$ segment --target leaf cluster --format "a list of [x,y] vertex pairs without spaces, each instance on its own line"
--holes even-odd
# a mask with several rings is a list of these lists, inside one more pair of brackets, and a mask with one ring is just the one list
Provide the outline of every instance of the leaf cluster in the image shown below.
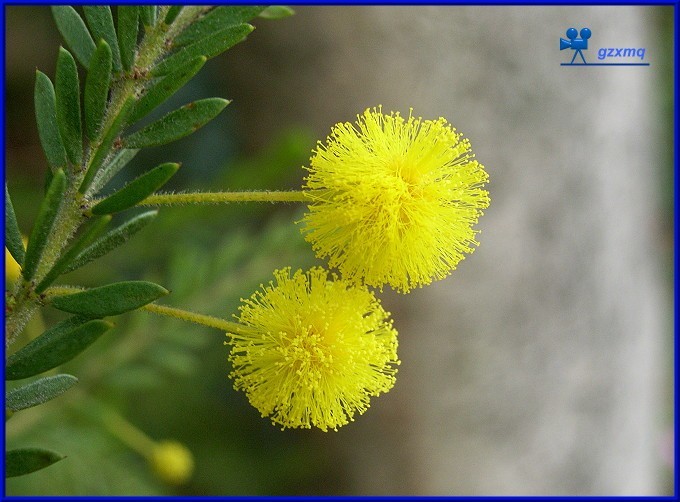
[[[83,6],[80,11],[68,5],[52,6],[52,13],[66,46],[59,48],[54,78],[36,70],[34,97],[36,124],[48,167],[46,191],[25,247],[7,185],[5,189],[5,246],[21,268],[21,276],[6,294],[6,344],[10,346],[37,308],[47,305],[71,315],[10,355],[6,364],[6,379],[13,380],[39,377],[14,388],[6,395],[7,419],[15,412],[45,403],[70,389],[79,380],[69,373],[38,376],[72,360],[114,326],[105,318],[133,311],[169,293],[168,289],[147,281],[128,280],[86,289],[53,285],[61,276],[93,262],[126,242],[157,217],[157,210],[123,216],[115,227],[110,228],[113,214],[127,212],[168,182],[181,166],[170,161],[148,170],[122,188],[104,196],[100,195],[114,176],[127,166],[142,148],[167,144],[193,133],[216,117],[230,102],[221,98],[199,98],[142,127],[138,124],[185,85],[199,72],[207,61],[244,40],[255,29],[248,22],[257,16],[280,17],[290,14],[286,9],[255,6],[182,6],[124,5],[114,8],[104,5]],[[43,469],[64,457],[47,449],[31,447],[6,452],[7,476],[17,476]]]

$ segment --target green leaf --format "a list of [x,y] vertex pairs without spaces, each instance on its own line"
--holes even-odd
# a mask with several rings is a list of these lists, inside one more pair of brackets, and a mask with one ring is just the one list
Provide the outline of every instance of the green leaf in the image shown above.
[[248,24],[240,24],[240,25],[228,27],[219,31],[213,32],[208,36],[199,40],[192,44],[182,48],[161,62],[154,68],[150,72],[152,76],[159,76],[164,75],[172,71],[178,67],[186,64],[191,60],[200,56],[204,56],[209,59],[218,55],[245,39],[246,36],[254,30],[254,27]]
[[120,149],[111,156],[103,165],[95,176],[90,187],[91,193],[96,193],[104,186],[124,167],[133,159],[140,150],[138,149]]
[[6,395],[6,406],[14,412],[24,409],[39,405],[57,397],[77,383],[78,379],[72,375],[64,374],[59,374],[49,377],[45,377],[9,391]]
[[20,476],[31,473],[45,468],[64,458],[64,456],[56,452],[39,448],[21,448],[7,451],[5,459],[5,478]]
[[67,252],[63,254],[35,289],[36,293],[41,293],[58,277],[62,274],[67,267],[95,237],[97,237],[109,222],[111,220],[111,216],[95,217],[90,222],[80,236],[76,239]]
[[155,25],[157,16],[157,7],[154,5],[141,5],[139,7],[140,15],[142,22],[145,26],[151,26]]
[[285,18],[291,16],[295,14],[294,10],[287,6],[282,6],[272,5],[263,10],[259,15],[259,17],[267,19],[280,19]]
[[31,280],[34,275],[63,198],[66,187],[66,177],[63,170],[59,169],[54,175],[49,188],[42,202],[28,242],[22,269],[22,274],[26,280]]
[[88,68],[88,66],[95,48],[95,44],[83,20],[74,8],[70,6],[51,6],[52,13],[58,28],[64,39],[83,67]]
[[166,163],[160,165],[132,181],[123,188],[100,202],[92,208],[92,214],[112,214],[132,207],[146,198],[166,183],[176,172],[179,169],[180,165],[176,163]]
[[227,105],[229,101],[219,98],[209,98],[190,103],[172,112],[141,130],[132,134],[123,140],[125,148],[139,148],[162,145],[179,139],[192,133],[217,116]]
[[145,95],[140,98],[134,108],[129,119],[129,123],[134,123],[145,116],[170,97],[190,80],[203,66],[206,60],[205,56],[200,56],[190,61],[186,65],[169,74],[148,90]]
[[25,252],[23,241],[8,190],[7,184],[5,184],[5,229],[6,233],[5,240],[6,246],[12,256],[19,265],[20,265],[24,262]]
[[118,19],[117,24],[117,28],[118,41],[122,66],[124,70],[129,71],[132,67],[134,60],[137,43],[137,39],[139,20],[139,11],[138,6],[120,5],[117,9]]
[[60,47],[57,63],[55,83],[56,101],[56,114],[58,126],[68,159],[75,165],[79,165],[82,159],[82,134],[79,81],[76,64],[71,54],[66,50]]
[[168,11],[164,20],[164,23],[168,25],[172,24],[176,18],[177,16],[183,8],[183,6],[179,5],[172,5]]
[[36,70],[36,77],[34,95],[35,112],[38,131],[42,147],[46,155],[48,162],[52,169],[65,168],[67,163],[65,151],[57,123],[55,90],[51,81],[44,73]]
[[93,6],[84,5],[83,9],[87,23],[89,26],[95,41],[104,39],[110,47],[112,55],[113,68],[115,72],[121,72],[121,65],[120,54],[111,9],[108,5],[101,5]]
[[228,27],[243,24],[258,16],[266,8],[263,6],[220,6],[211,10],[189,26],[173,40],[173,47],[180,47],[192,44]]
[[84,97],[84,102],[86,133],[88,137],[92,140],[96,138],[100,128],[106,107],[111,77],[112,61],[112,53],[108,43],[102,39],[99,43],[91,61],[85,84]]
[[154,283],[143,281],[125,281],[98,287],[75,293],[52,297],[51,302],[52,306],[57,309],[91,318],[99,318],[116,315],[135,310],[169,293],[166,289]]
[[93,156],[85,176],[79,188],[79,193],[85,193],[89,187],[98,171],[105,159],[109,154],[114,142],[127,123],[128,116],[134,105],[136,99],[130,95],[125,102],[114,119],[102,134],[102,138]]
[[8,357],[6,365],[6,379],[13,380],[27,378],[49,370],[61,365],[74,358],[100,337],[104,333],[114,326],[111,322],[100,320],[94,320],[86,321],[80,317],[74,316],[59,323],[32,341],[15,353]]
[[96,241],[80,253],[76,258],[66,269],[63,273],[67,273],[77,269],[94,260],[104,255],[128,241],[132,236],[138,232],[153,220],[158,214],[158,210],[151,210],[133,217],[121,225],[112,230]]

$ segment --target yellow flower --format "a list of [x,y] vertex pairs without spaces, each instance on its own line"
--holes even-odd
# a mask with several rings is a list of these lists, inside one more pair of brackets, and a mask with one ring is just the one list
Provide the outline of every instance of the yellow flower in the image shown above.
[[329,259],[329,266],[336,267],[347,280],[380,287],[387,283],[398,291],[405,292],[445,277],[478,245],[472,227],[489,203],[488,192],[482,188],[489,178],[483,166],[474,160],[469,141],[451,127],[444,118],[433,120],[401,116],[398,112],[385,115],[380,108],[366,110],[355,124],[339,123],[333,129],[325,145],[319,143],[311,159],[304,188],[310,201],[309,211],[303,218],[305,234],[318,256]]
[[340,279],[319,267],[305,272],[298,270],[290,277],[290,268],[274,271],[276,285],[271,282],[246,300],[240,308],[239,322],[244,327],[237,333],[228,333],[233,369],[230,375],[237,390],[244,390],[251,404],[274,423],[286,428],[310,428],[314,426],[326,431],[344,425],[353,420],[355,412],[362,414],[369,406],[369,399],[391,389],[395,381],[397,358],[397,334],[389,317],[373,294],[364,286],[357,286]]
[[193,457],[190,450],[181,443],[170,440],[165,440],[154,444],[149,460],[154,471],[160,479],[170,484],[177,485],[181,485],[188,481],[193,472],[194,464]]

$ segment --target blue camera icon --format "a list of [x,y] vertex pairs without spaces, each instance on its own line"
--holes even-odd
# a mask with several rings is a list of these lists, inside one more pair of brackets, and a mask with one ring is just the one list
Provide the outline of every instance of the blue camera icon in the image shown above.
[[580,39],[578,36],[579,32],[573,27],[566,30],[566,35],[568,39],[560,38],[560,51],[569,48],[575,51],[570,64],[573,64],[577,56],[580,55],[584,64],[587,64],[584,56],[582,50],[588,50],[588,40],[592,34],[591,30],[588,28],[581,29],[580,34]]

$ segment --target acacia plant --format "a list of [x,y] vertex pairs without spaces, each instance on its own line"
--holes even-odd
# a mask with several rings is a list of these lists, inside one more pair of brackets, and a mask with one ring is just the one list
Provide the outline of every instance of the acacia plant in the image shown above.
[[[443,118],[428,120],[397,112],[383,113],[381,106],[363,111],[355,123],[338,123],[312,153],[303,186],[298,191],[156,193],[180,167],[175,163],[162,163],[108,196],[100,195],[110,180],[144,147],[163,145],[190,134],[219,114],[229,102],[219,97],[194,101],[141,128],[134,125],[179,89],[210,59],[245,38],[253,29],[247,22],[257,15],[278,16],[288,12],[285,8],[242,7],[118,6],[116,28],[109,6],[84,6],[85,22],[72,7],[53,7],[54,18],[71,51],[60,48],[54,85],[47,75],[36,73],[35,100],[38,131],[50,168],[44,197],[25,249],[7,189],[6,194],[6,246],[22,270],[6,300],[6,345],[10,347],[33,314],[46,305],[71,314],[7,358],[7,379],[30,378],[57,367],[75,356],[112,327],[107,318],[140,309],[221,330],[226,333],[233,384],[260,413],[282,428],[313,428],[336,430],[367,410],[371,398],[392,389],[399,364],[397,332],[372,288],[388,286],[403,294],[448,276],[478,244],[473,227],[489,202],[486,171],[475,159],[469,142]],[[322,267],[294,271],[282,263],[272,281],[243,301],[234,322],[155,303],[169,292],[162,286],[148,281],[125,281],[88,288],[54,283],[63,274],[94,261],[124,242],[155,218],[156,210],[136,215],[115,228],[106,230],[112,215],[135,207],[183,204],[227,203],[238,201],[300,202],[308,205],[300,229],[318,257],[327,260],[334,273]],[[74,375],[58,374],[34,380],[7,393],[8,414],[40,404],[68,390],[77,381]],[[24,474],[53,463],[61,457],[47,450],[23,449],[7,452],[8,475]],[[177,445],[164,444],[157,455],[183,456]],[[86,74],[81,86],[76,60]]]

